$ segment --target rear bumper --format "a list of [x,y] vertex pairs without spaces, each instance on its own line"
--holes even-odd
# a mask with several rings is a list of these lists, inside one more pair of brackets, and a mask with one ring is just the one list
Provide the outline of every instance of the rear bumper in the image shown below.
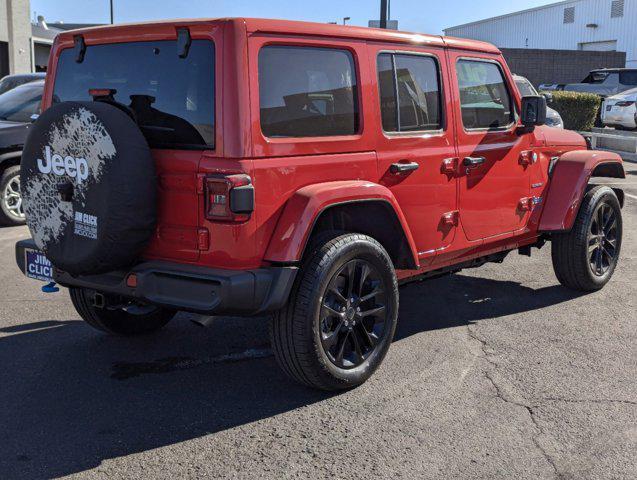
[[[238,271],[218,269],[159,261],[151,261],[138,264],[127,271],[119,271],[98,275],[73,276],[54,268],[54,280],[62,286],[92,289],[101,292],[139,300],[169,308],[211,315],[254,315],[276,311],[286,303],[298,270],[296,267],[275,267]],[[24,240],[16,243],[16,260],[21,272],[25,271],[24,248],[38,249],[32,240]],[[136,287],[127,286],[127,278],[132,274],[136,275]]]

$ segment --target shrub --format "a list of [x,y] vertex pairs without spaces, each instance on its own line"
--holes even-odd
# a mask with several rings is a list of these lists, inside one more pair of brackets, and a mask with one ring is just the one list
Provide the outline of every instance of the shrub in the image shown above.
[[601,98],[595,94],[563,91],[552,92],[553,96],[553,101],[549,106],[558,111],[562,118],[566,129],[580,131],[590,131],[595,124],[601,105]]

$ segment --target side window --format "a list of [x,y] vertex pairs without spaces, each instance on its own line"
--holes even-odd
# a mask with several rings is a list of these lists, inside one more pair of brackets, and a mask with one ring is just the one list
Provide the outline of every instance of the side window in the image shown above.
[[407,132],[412,131],[435,130],[442,128],[440,89],[437,62],[433,57],[409,54],[397,54],[383,53],[378,56],[378,72],[382,125],[385,132]]
[[464,127],[468,129],[495,129],[509,126],[514,120],[514,112],[511,99],[501,70],[497,64],[489,62],[473,60],[458,60],[457,69],[462,117]]
[[357,133],[359,128],[358,96],[356,74],[353,56],[348,50],[310,47],[282,46],[266,46],[259,51],[259,77],[260,113],[261,128],[264,135],[270,137],[308,137],[349,135]]
[[608,74],[604,81],[604,85],[613,86],[618,85],[619,83],[619,73],[612,73]]

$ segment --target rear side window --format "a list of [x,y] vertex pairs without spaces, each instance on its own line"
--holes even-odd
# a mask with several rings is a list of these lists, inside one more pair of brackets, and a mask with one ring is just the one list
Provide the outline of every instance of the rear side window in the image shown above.
[[620,72],[620,83],[623,85],[628,85],[633,86],[637,85],[637,71],[622,71],[624,72]]
[[433,57],[419,55],[383,53],[378,56],[378,70],[382,125],[385,132],[407,132],[412,131],[435,130],[442,128],[440,90],[437,61]]
[[177,51],[177,42],[167,41],[124,43],[88,46],[83,62],[77,64],[73,48],[62,51],[58,62],[53,102],[91,100],[89,89],[113,89],[115,101],[131,109],[151,147],[160,148],[214,147],[214,73],[215,57],[214,44],[206,40],[193,40],[187,58],[180,58]]
[[260,119],[263,134],[268,137],[311,137],[349,135],[357,133],[359,128],[358,98],[356,72],[352,54],[346,50],[309,47],[279,46],[266,46],[259,51],[259,77]]
[[39,84],[33,85],[26,84],[12,89],[0,95],[0,120],[14,122],[30,122],[33,114],[39,114],[43,90],[43,85]]
[[468,129],[496,129],[506,127],[514,121],[514,112],[511,98],[501,70],[497,64],[484,61],[460,60],[457,64],[457,73],[459,88],[462,117],[464,127]]

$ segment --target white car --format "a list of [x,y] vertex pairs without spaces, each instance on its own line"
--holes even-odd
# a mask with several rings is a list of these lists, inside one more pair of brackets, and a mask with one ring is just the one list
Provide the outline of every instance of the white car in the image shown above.
[[637,88],[625,91],[625,92],[611,96],[605,99],[602,105],[601,118],[604,125],[629,129],[637,129],[637,110],[636,106],[637,98]]
[[[513,77],[516,85],[522,96],[532,96],[539,95],[537,91],[527,78],[514,74]],[[564,128],[564,123],[559,113],[555,110],[547,106],[547,112],[546,125],[551,127],[560,128]]]

